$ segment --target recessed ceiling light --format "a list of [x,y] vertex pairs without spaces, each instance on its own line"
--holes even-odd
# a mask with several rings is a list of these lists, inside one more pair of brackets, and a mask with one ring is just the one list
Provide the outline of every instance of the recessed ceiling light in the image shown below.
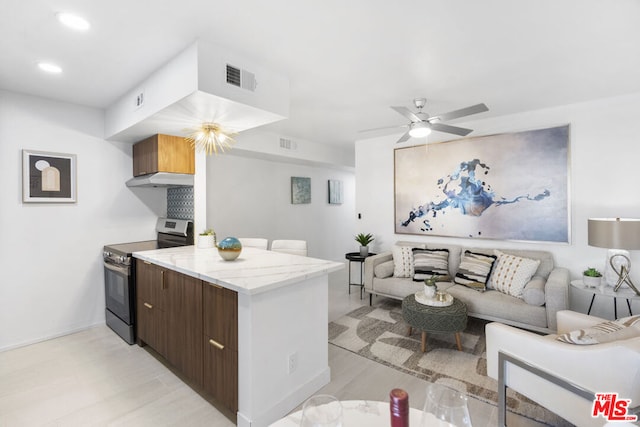
[[42,70],[49,73],[53,73],[58,74],[56,73],[61,73],[62,71],[61,67],[51,63],[40,62],[39,64],[38,62],[38,67]]
[[59,12],[56,16],[59,21],[63,24],[73,29],[78,30],[84,31],[89,29],[90,25],[88,21],[81,17],[70,13],[63,12]]

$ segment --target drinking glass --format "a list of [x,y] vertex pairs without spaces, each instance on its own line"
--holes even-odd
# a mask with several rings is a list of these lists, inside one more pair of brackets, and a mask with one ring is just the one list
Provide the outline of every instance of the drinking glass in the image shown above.
[[342,427],[342,422],[343,410],[340,401],[332,395],[316,395],[309,398],[303,405],[301,427]]
[[[463,393],[441,384],[431,384],[427,386],[427,393],[421,423],[421,427],[427,427],[436,425],[447,426],[451,425],[457,427],[472,427],[467,404],[468,399],[465,393]],[[437,419],[440,424],[435,424]]]

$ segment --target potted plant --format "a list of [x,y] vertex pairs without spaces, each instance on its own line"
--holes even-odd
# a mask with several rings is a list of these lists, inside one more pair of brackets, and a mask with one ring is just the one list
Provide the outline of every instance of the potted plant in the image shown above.
[[200,248],[212,248],[216,246],[216,235],[214,229],[207,229],[199,234],[198,238],[197,247]]
[[587,287],[596,287],[600,286],[602,274],[595,268],[590,267],[583,272],[583,284]]
[[426,278],[424,280],[424,293],[426,297],[430,298],[434,298],[436,294],[437,288],[436,284],[437,280],[437,276],[435,275],[430,276],[432,277]]
[[367,233],[369,234],[360,233],[355,236],[355,240],[359,243],[360,243],[360,255],[363,256],[368,256],[368,246],[374,239],[372,235],[373,234]]

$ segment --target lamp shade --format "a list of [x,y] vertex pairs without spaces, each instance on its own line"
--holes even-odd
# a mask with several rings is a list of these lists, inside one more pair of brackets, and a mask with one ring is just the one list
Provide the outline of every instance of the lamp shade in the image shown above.
[[590,218],[588,221],[588,244],[592,246],[613,249],[618,249],[633,250],[640,249],[640,219],[616,218]]

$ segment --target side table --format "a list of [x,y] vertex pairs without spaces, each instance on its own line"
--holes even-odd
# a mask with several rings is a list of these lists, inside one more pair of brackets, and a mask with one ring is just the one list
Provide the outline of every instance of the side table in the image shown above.
[[[364,262],[367,257],[372,256],[377,254],[370,252],[366,256],[362,256],[359,252],[351,252],[344,255],[349,262],[349,274],[348,284],[349,294],[351,286],[360,286],[360,300],[363,296],[363,289],[364,285],[363,280],[363,272]],[[352,282],[351,275],[351,262],[360,263],[360,282]]]
[[592,294],[592,296],[587,314],[590,314],[596,296],[601,296],[611,298],[613,298],[614,318],[618,319],[617,310],[617,298],[624,298],[626,301],[629,314],[632,317],[631,300],[640,300],[640,296],[630,289],[622,288],[615,292],[611,286],[602,285],[597,287],[587,287],[584,285],[582,280],[571,280],[571,286],[584,292]]

